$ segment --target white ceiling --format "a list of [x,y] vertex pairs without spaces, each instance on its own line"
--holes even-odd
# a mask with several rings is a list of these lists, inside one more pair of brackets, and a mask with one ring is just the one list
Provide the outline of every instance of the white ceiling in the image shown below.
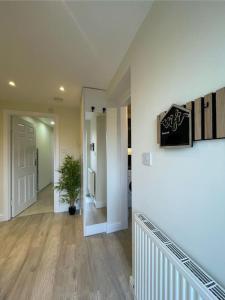
[[[134,36],[151,6],[151,1],[90,1],[14,1],[0,2],[0,100],[12,100],[54,104],[53,97],[64,97],[63,105],[74,106],[79,105],[81,90],[83,86],[88,86],[106,89],[128,48]],[[10,79],[16,82],[16,88],[11,87],[7,84]],[[59,85],[65,86],[65,94],[59,91]]]

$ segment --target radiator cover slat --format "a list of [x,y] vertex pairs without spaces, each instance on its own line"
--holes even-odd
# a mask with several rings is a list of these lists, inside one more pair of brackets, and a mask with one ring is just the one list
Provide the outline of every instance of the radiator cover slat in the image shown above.
[[164,243],[168,243],[169,241],[169,239],[163,235],[160,231],[155,231],[154,234]]
[[225,300],[225,290],[203,270],[174,243],[163,233],[143,214],[135,214],[135,237],[134,241],[135,247],[135,258],[134,269],[135,281],[134,286],[135,296],[137,300],[170,300],[179,299],[214,300]]
[[195,264],[191,261],[189,261],[183,264],[204,284],[207,284],[213,280],[208,277],[210,276],[208,276]]
[[147,227],[151,230],[153,231],[157,229],[156,228],[151,222],[148,221],[146,221],[144,222]]
[[170,244],[167,245],[167,246],[173,254],[177,256],[177,258],[183,261],[183,260],[187,258],[187,256],[177,247],[172,243]]
[[217,298],[221,300],[225,300],[225,291],[223,290],[217,285],[218,286],[214,287],[210,290]]

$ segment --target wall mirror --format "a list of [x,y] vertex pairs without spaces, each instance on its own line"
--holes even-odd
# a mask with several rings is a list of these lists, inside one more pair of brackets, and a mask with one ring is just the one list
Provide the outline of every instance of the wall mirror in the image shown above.
[[100,112],[85,112],[85,120],[84,124],[85,130],[85,142],[84,142],[86,157],[86,164],[84,172],[86,173],[85,180],[86,180],[84,193],[84,206],[85,226],[91,226],[95,225],[106,224],[107,220],[107,185],[106,152],[106,113]]

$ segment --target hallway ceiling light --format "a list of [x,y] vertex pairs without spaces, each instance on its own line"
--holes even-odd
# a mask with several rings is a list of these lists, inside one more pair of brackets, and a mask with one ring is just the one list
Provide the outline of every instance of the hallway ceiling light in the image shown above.
[[53,121],[50,122],[51,125],[55,125],[55,122]]
[[65,88],[62,86],[60,86],[59,90],[63,92],[65,91]]
[[9,83],[8,84],[13,87],[16,87],[16,85],[14,81],[9,81]]

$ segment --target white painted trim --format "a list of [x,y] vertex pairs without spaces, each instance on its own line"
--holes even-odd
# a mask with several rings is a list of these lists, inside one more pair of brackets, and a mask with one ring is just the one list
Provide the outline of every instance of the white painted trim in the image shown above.
[[0,222],[7,221],[7,220],[1,213],[0,218]]
[[107,109],[107,215],[108,225],[107,232],[113,232],[121,230],[128,228],[128,195],[127,191],[128,163],[128,152],[127,148],[128,142],[128,133],[127,110],[126,106],[119,108],[113,108]]
[[[115,222],[118,222],[117,216],[120,211],[121,207],[119,206],[120,202],[119,193],[120,180],[119,171],[119,161],[118,156],[119,152],[118,145],[118,108],[108,108],[106,116],[107,116],[106,121],[106,130],[107,136],[106,134],[107,141],[106,145],[107,153],[107,219],[109,229],[111,224]],[[108,228],[106,232],[111,232]]]
[[110,223],[112,224],[108,223],[107,226],[107,233],[112,233],[118,231],[123,230],[125,229],[123,224],[119,222],[117,223]]
[[107,223],[99,223],[101,224],[87,225],[84,227],[84,236],[88,236],[98,234],[103,233],[107,231]]
[[119,156],[120,162],[120,182],[121,204],[121,208],[123,225],[123,229],[127,229],[128,227],[128,174],[128,111],[127,107],[121,107],[120,110],[120,158]]
[[[59,126],[58,115],[50,113],[46,113],[26,111],[8,110],[3,110],[3,142],[4,140],[3,147],[3,204],[4,208],[3,219],[6,220],[11,220],[11,204],[10,193],[11,195],[10,188],[10,151],[11,147],[10,138],[11,123],[10,121],[12,115],[22,116],[26,115],[32,117],[48,117],[53,118],[55,122],[54,131],[54,173],[54,183],[58,181],[59,175],[57,171],[59,167]],[[55,189],[54,194],[54,212],[62,212],[68,210],[62,205],[60,205],[59,193]]]
[[11,206],[10,199],[10,116],[8,112],[4,111],[3,112],[3,205],[4,211],[3,213],[4,219],[9,220],[11,217],[11,209],[10,204]]
[[87,169],[86,152],[86,136],[85,117],[85,107],[84,96],[83,92],[85,91],[82,91],[81,110],[81,127],[82,147],[82,188],[81,186],[82,191],[81,194],[83,206],[83,228],[84,236],[86,236],[86,211],[85,207],[86,203],[86,196],[87,186],[86,182],[87,178]]

